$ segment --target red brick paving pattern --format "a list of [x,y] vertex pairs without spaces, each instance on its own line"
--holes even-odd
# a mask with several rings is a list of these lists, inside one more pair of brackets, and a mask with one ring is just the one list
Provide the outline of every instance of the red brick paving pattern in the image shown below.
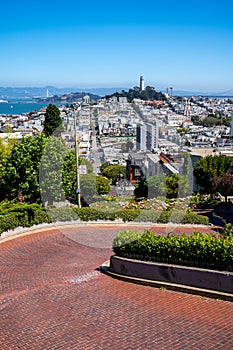
[[151,349],[155,350],[214,349],[233,350],[233,303],[138,285],[117,280],[100,273],[97,269],[101,263],[108,259],[112,251],[107,246],[114,235],[120,228],[113,225],[109,227],[84,227],[52,230],[18,238],[0,244],[0,271],[1,275],[0,296],[0,350],[59,350],[76,350],[109,349],[130,350]]

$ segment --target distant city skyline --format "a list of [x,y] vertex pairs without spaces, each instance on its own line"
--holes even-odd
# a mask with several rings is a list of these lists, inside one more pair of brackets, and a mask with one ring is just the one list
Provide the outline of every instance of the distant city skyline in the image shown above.
[[233,89],[233,72],[232,65],[233,49],[232,45],[233,35],[233,26],[232,17],[233,3],[229,0],[212,0],[189,2],[185,0],[158,2],[150,0],[144,5],[131,0],[114,3],[104,0],[99,3],[91,0],[87,3],[70,0],[69,6],[53,1],[41,0],[39,4],[26,0],[22,3],[16,0],[13,5],[9,2],[1,3],[0,42],[1,46],[0,65],[0,86],[7,87],[47,86],[91,88],[106,87],[139,86],[139,76],[144,75],[146,85],[154,86],[158,90],[164,90],[171,85],[174,90],[184,90],[206,92],[223,92]]

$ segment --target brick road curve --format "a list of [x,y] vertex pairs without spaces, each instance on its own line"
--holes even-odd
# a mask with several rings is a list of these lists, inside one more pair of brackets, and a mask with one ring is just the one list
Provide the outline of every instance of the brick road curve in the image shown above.
[[116,280],[99,272],[97,267],[111,256],[110,241],[122,226],[90,226],[81,225],[76,227],[54,228],[0,243],[0,327],[0,350],[7,350],[83,350],[101,349],[132,350],[148,349],[159,350],[213,349],[233,350],[233,303],[139,285]]

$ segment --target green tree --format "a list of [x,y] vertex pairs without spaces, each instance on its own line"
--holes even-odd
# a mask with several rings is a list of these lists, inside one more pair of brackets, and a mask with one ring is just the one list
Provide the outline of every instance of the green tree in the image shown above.
[[177,128],[177,133],[181,134],[186,133],[190,132],[189,131],[188,129],[184,128]]
[[216,126],[214,125],[219,125],[220,123],[219,119],[218,119],[214,117],[209,116],[209,117],[204,118],[202,122],[204,126],[211,127]]
[[77,180],[76,164],[75,151],[71,150],[72,151],[68,151],[64,160],[62,171],[62,179],[63,187],[65,194],[67,198],[74,199],[76,198]]
[[167,194],[167,198],[178,198],[185,197],[191,194],[192,192],[192,188],[189,182],[189,178],[185,175],[172,174],[174,175],[166,177]]
[[161,175],[149,177],[146,181],[148,188],[148,198],[154,198],[158,196],[166,196],[167,189],[166,186],[166,180],[165,175],[161,174]]
[[136,197],[142,197],[150,199],[162,196],[162,197],[166,197],[167,193],[167,186],[166,181],[167,177],[163,174],[158,175],[152,176],[148,178],[137,182],[136,184],[134,193]]
[[58,135],[61,130],[62,122],[59,109],[54,105],[50,104],[49,105],[46,109],[44,124],[44,133],[48,136],[52,135],[54,132]]
[[213,185],[213,189],[217,192],[218,192],[225,197],[225,202],[227,202],[227,198],[228,196],[233,195],[233,175],[229,173],[227,173],[220,176],[215,175],[212,180]]
[[156,176],[152,176],[145,180],[138,182],[135,189],[134,193],[136,197],[155,198],[161,196],[169,198],[174,198],[185,197],[191,194],[192,190],[190,187],[189,179],[186,175],[182,175],[174,174],[171,176],[166,176],[163,174]]
[[214,156],[210,155],[205,157],[198,160],[193,172],[196,178],[198,184],[202,187],[203,191],[210,193],[211,193],[215,192],[215,188],[213,186],[212,180],[216,175],[221,177],[223,174],[227,173],[229,168],[230,168],[232,161],[231,157],[229,157],[225,155],[216,155]]
[[133,89],[129,89],[129,91],[122,90],[119,94],[119,92],[115,92],[114,94],[105,96],[106,98],[110,98],[114,96],[118,98],[121,97],[127,97],[128,101],[131,102],[136,98],[137,99],[138,98],[144,100],[166,100],[166,98],[164,94],[160,92],[157,92],[154,87],[148,86],[147,85],[144,91],[140,91],[140,88],[138,87],[134,87]]
[[3,173],[7,160],[7,158],[11,152],[12,149],[15,141],[15,139],[8,139],[2,140],[4,139],[0,138],[0,182],[3,174]]
[[88,174],[86,175],[81,175],[80,178],[80,183],[81,195],[84,201],[89,204],[96,200],[95,199],[98,195],[96,185],[96,175],[94,174]]
[[119,180],[120,178],[125,176],[125,167],[121,165],[110,165],[106,167],[102,170],[103,177],[104,176],[106,177],[114,183],[115,182]]
[[109,162],[106,162],[102,163],[100,167],[100,171],[103,172],[103,170],[109,166]]
[[96,185],[98,194],[102,195],[105,194],[109,193],[111,189],[110,183],[108,179],[102,176],[96,176]]
[[89,174],[85,175],[81,175],[80,178],[80,182],[81,194],[84,200],[89,204],[97,200],[98,196],[102,194],[106,194],[110,192],[111,186],[110,188],[109,180],[101,176],[97,176],[94,174]]
[[21,142],[15,141],[12,148],[10,153],[6,157],[5,165],[2,171],[2,177],[0,185],[1,192],[1,199],[8,198],[10,199],[15,198],[19,195],[20,191],[22,193],[26,200],[35,201],[40,200],[39,175],[39,169],[40,161],[47,139],[45,136],[41,135],[34,138],[30,137],[25,137]]
[[8,133],[12,133],[12,126],[8,125],[7,126],[5,132]]
[[135,197],[138,198],[148,198],[148,185],[146,180],[144,179],[139,181],[137,181],[135,185],[134,194]]
[[[67,198],[74,199],[76,198],[77,180],[76,160],[75,151],[73,150],[69,150],[71,151],[68,151],[64,160],[62,171],[62,179],[63,187],[65,194]],[[79,157],[78,162],[79,160],[79,165],[86,165],[87,173],[88,174],[92,174],[93,172],[93,167],[91,163],[86,159]]]
[[61,138],[52,136],[47,143],[41,160],[40,169],[40,185],[41,195],[44,203],[47,202],[49,206],[54,202],[61,201],[65,201],[65,194],[63,190],[62,177],[62,170],[65,157],[67,152],[67,148],[64,141]]
[[171,176],[166,177],[167,194],[167,198],[177,198],[178,196],[179,180],[179,176],[176,174],[174,174]]

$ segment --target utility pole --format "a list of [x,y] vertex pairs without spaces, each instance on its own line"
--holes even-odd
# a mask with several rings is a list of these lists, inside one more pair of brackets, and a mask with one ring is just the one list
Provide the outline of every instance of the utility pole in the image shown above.
[[76,110],[74,106],[74,129],[75,147],[76,165],[76,171],[77,187],[76,192],[77,198],[78,208],[81,208],[81,195],[80,182],[79,165],[79,148],[80,138],[77,138],[77,120],[76,122],[77,116],[77,112],[81,109],[80,105],[77,110]]

